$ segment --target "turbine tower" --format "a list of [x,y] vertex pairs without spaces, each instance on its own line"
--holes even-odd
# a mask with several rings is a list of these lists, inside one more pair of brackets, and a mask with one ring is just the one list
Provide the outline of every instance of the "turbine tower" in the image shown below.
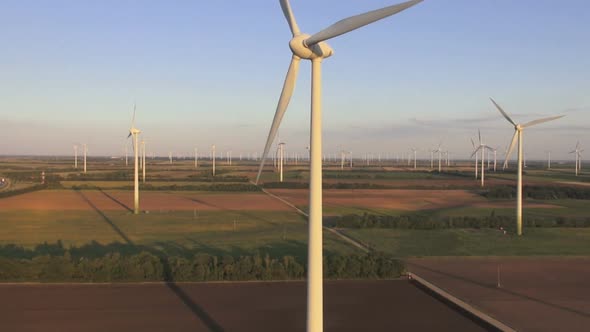
[[198,148],[195,147],[194,150],[194,166],[196,170],[198,167]]
[[531,121],[524,124],[516,124],[498,104],[491,98],[490,99],[498,110],[506,119],[509,122],[514,126],[515,132],[507,152],[504,164],[504,168],[507,167],[507,162],[512,152],[517,141],[518,141],[518,164],[517,187],[517,202],[516,211],[517,233],[518,237],[522,235],[522,178],[523,156],[523,130],[528,127],[557,119],[563,117],[563,115],[544,118]]
[[212,175],[215,176],[215,169],[216,153],[216,149],[215,145],[212,145],[211,148],[212,166]]
[[78,167],[78,146],[77,144],[73,146],[74,150],[74,168],[77,169]]
[[[478,155],[476,152],[475,157],[475,178],[477,181],[478,177]],[[473,140],[474,139],[470,139],[474,150],[477,149],[475,144]],[[470,157],[473,157],[473,153],[472,156]]]
[[575,175],[578,176],[578,175],[581,170],[581,152],[583,151],[585,151],[580,149],[579,141],[578,141],[574,150],[568,153],[573,154],[571,153],[575,154]]
[[145,140],[142,140],[141,142],[142,160],[141,159],[142,167],[142,182],[145,183],[146,177],[146,155]]
[[132,144],[134,152],[134,214],[139,214],[139,177],[138,170],[139,158],[138,154],[139,154],[138,137],[141,132],[139,129],[135,128],[135,122],[136,106],[134,103],[133,112],[131,126],[129,130],[128,138],[131,137],[132,139]]
[[84,174],[88,173],[87,172],[87,153],[88,149],[87,148],[87,144],[83,144],[83,148],[84,164]]
[[280,0],[280,4],[293,36],[289,44],[293,54],[269,134],[266,143],[256,182],[258,183],[265,161],[290,100],[294,89],[301,59],[311,60],[311,88],[310,175],[309,231],[308,252],[307,326],[307,332],[323,331],[323,302],[322,229],[322,165],[321,84],[322,80],[321,73],[322,60],[333,55],[333,50],[325,41],[329,39],[349,32],[402,11],[422,1],[414,0],[358,15],[342,20],[311,36],[301,33],[295,19],[288,0]]
[[[481,187],[484,187],[485,175],[485,167],[484,169],[485,161],[485,154],[486,150],[490,152],[491,148],[483,143],[481,138],[481,134],[479,130],[478,129],[479,145],[474,151],[471,156],[472,157],[478,153],[480,150],[481,152]],[[488,166],[489,164],[489,157],[488,159]],[[476,170],[477,168],[477,162],[476,164]]]

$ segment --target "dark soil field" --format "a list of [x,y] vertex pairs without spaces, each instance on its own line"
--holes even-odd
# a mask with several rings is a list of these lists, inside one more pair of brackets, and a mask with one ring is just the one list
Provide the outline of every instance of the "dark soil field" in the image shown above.
[[[572,258],[528,258],[443,258],[413,259],[408,261],[408,269],[430,282],[482,310],[486,313],[519,331],[590,331],[590,257]],[[500,270],[500,287],[497,287],[498,277],[498,266]]]
[[[120,284],[96,284],[56,285],[46,284],[0,284],[0,330],[13,332],[26,331],[293,331],[305,331],[305,314],[306,284],[302,282],[274,282],[266,283]],[[333,281],[325,283],[324,325],[326,331],[486,331],[482,327],[405,280],[392,281]]]

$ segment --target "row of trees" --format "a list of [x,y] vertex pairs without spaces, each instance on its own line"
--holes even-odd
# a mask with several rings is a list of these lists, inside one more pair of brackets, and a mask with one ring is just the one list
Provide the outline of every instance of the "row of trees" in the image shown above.
[[[541,200],[562,199],[581,199],[586,200],[590,199],[590,188],[578,187],[554,186],[523,186],[523,197]],[[488,191],[482,193],[482,195],[488,198],[511,199],[516,197],[516,186],[498,186],[490,188]]]
[[[332,227],[345,228],[386,228],[427,230],[440,229],[465,228],[497,228],[501,227],[510,229],[514,227],[515,223],[515,216],[496,216],[493,210],[490,216],[447,216],[437,217],[417,214],[411,215],[402,215],[398,216],[369,214],[357,215],[353,214],[337,217],[332,217],[325,222]],[[569,217],[526,217],[523,222],[526,227],[590,227],[590,217],[577,218]]]
[[[278,258],[258,254],[236,257],[226,255],[219,257],[206,254],[198,254],[190,258],[161,256],[145,251],[132,255],[123,255],[117,252],[98,257],[90,258],[83,257],[75,258],[67,250],[61,255],[42,255],[27,259],[0,257],[0,281],[66,282],[70,281],[87,282],[166,281],[235,281],[258,280],[291,280],[304,279],[306,275],[306,268],[292,256],[285,256]],[[406,271],[404,265],[386,254],[373,252],[363,255],[335,255],[324,258],[324,274],[326,278],[338,279],[359,278],[383,279],[396,278]]]

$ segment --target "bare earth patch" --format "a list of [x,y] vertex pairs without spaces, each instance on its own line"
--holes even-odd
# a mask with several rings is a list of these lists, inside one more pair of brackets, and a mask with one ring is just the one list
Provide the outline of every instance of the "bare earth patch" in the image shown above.
[[[291,210],[288,206],[262,193],[224,193],[168,192],[148,192],[140,192],[141,210],[190,210],[197,209],[203,211],[230,210],[245,210],[286,211]],[[92,210],[90,202],[101,210],[127,210],[133,207],[133,191],[99,191],[91,190],[78,192],[73,190],[45,190],[26,194],[0,199],[0,210],[55,210],[59,211],[76,210]]]
[[[522,257],[524,258],[511,257],[513,258],[429,258],[408,260],[408,269],[437,286],[474,305],[488,314],[519,331],[587,331],[590,324],[590,264],[590,257],[544,258]],[[498,279],[498,267],[500,271],[500,283],[501,287],[497,287]]]

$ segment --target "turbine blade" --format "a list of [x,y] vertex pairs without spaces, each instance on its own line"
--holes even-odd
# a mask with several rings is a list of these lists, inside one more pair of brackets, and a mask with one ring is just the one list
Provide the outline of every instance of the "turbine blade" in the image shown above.
[[516,126],[516,124],[507,114],[491,97],[490,99],[495,106],[508,121],[515,126]]
[[288,0],[280,0],[280,4],[285,17],[289,25],[291,31],[294,37],[300,34],[300,31],[292,11],[290,4]]
[[480,146],[482,142],[481,137],[480,129],[478,129],[478,134],[479,140]]
[[325,29],[313,35],[309,38],[305,40],[305,45],[310,46],[346,33],[400,12],[423,1],[421,0],[413,0],[375,10],[347,18],[337,22]]
[[127,137],[127,139],[132,136],[132,135],[131,131]]
[[474,142],[472,138],[470,138],[473,148],[475,148],[475,146]]
[[518,130],[515,130],[511,143],[508,149],[507,153],[505,157],[505,160],[503,168],[506,168],[507,166],[508,160],[516,144],[518,136]]
[[286,76],[283,88],[278,103],[273,121],[270,130],[265,146],[258,172],[256,180],[257,185],[264,166],[265,161],[283,117],[286,111],[294,90],[299,68],[300,58],[296,56],[293,56]]
[[480,146],[476,149],[475,149],[471,156],[472,159],[473,157],[473,155],[474,157],[476,153],[480,150],[481,150],[482,147]]
[[134,128],[135,117],[136,113],[136,105],[134,101],[133,112],[132,120],[131,124],[131,128]]
[[562,116],[557,116],[544,118],[531,121],[524,124],[521,126],[524,128],[528,127],[542,123],[550,121],[564,117],[566,115],[560,115]]

